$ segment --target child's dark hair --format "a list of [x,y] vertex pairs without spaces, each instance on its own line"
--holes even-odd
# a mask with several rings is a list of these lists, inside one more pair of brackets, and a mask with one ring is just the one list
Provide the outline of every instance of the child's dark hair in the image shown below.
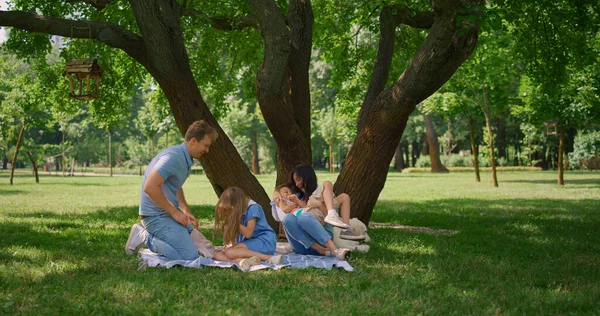
[[[318,185],[317,181],[317,177],[314,170],[311,166],[307,164],[296,166],[291,173],[289,187],[292,189],[293,193],[298,194],[299,199],[304,199],[310,197],[316,189]],[[294,173],[298,177],[302,178],[302,180],[306,193],[306,197],[304,194],[296,185],[294,179]]]

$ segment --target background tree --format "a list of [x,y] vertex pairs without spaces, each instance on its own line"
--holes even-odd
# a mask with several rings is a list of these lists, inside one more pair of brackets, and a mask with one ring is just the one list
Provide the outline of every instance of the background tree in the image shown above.
[[514,111],[526,120],[535,125],[555,119],[560,127],[558,153],[558,185],[564,185],[563,170],[563,159],[565,132],[571,126],[577,126],[577,122],[584,121],[588,110],[593,106],[593,102],[576,102],[572,83],[578,82],[577,76],[597,62],[597,40],[600,27],[598,23],[599,8],[595,2],[570,0],[558,3],[548,0],[529,2],[513,2],[499,1],[504,12],[505,21],[512,37],[517,41],[515,47],[524,62],[527,78],[521,84],[522,105]]

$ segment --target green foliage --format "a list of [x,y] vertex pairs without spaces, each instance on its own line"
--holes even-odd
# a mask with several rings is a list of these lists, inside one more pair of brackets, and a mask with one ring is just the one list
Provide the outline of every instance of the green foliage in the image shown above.
[[590,169],[600,169],[600,131],[594,131],[582,132],[580,131],[575,138],[573,151],[568,156],[571,167],[587,170]]
[[124,143],[127,153],[129,160],[134,166],[147,165],[149,164],[153,157],[152,149],[147,142],[139,143],[136,138],[131,137],[126,139]]

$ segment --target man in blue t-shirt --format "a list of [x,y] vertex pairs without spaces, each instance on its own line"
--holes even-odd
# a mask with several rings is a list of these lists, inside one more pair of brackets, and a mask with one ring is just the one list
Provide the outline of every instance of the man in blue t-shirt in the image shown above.
[[[218,136],[216,130],[204,121],[195,121],[187,130],[184,143],[165,149],[153,158],[146,170],[142,184],[139,214],[143,225],[134,224],[125,248],[127,254],[134,254],[145,243],[152,252],[160,253],[170,259],[195,260],[199,255],[199,251],[212,245],[197,231],[198,221],[193,215],[185,199],[182,187],[189,175],[193,163],[192,158],[199,159],[203,154],[208,152],[211,144]],[[209,249],[202,255],[213,257]]]

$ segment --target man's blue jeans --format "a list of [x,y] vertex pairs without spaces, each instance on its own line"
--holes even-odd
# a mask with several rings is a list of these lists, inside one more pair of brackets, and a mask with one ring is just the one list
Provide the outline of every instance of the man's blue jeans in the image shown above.
[[172,260],[194,260],[199,257],[199,253],[190,235],[193,230],[193,226],[189,223],[186,228],[172,218],[168,213],[152,216],[142,219],[142,221],[148,233],[146,244],[152,252],[159,253]]
[[291,214],[286,215],[282,221],[286,235],[295,253],[306,255],[321,255],[314,249],[310,247],[315,242],[323,246],[328,240],[332,239],[332,235],[324,228],[314,216],[308,213],[303,213],[297,217],[295,215]]

